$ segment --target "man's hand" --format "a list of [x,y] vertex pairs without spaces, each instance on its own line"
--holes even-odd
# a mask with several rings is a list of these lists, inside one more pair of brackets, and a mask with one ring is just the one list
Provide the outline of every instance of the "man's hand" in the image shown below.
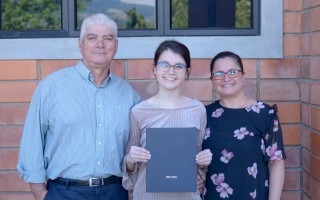
[[44,183],[37,184],[35,183],[30,183],[31,190],[36,200],[44,200],[45,197],[48,191],[47,191]]

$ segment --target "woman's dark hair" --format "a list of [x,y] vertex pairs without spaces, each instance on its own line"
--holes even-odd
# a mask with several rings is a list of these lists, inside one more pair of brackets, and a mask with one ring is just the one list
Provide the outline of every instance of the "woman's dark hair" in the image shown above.
[[169,49],[178,54],[182,56],[186,64],[188,70],[189,67],[190,69],[190,65],[191,61],[189,49],[183,44],[174,40],[165,40],[160,44],[156,50],[154,57],[154,64],[156,64],[158,62],[159,58],[163,52]]
[[242,61],[239,55],[236,54],[232,52],[228,51],[224,51],[219,53],[211,60],[210,67],[210,73],[212,78],[212,76],[215,63],[218,59],[225,58],[232,58],[235,62],[240,68],[242,73],[244,74],[244,70]]

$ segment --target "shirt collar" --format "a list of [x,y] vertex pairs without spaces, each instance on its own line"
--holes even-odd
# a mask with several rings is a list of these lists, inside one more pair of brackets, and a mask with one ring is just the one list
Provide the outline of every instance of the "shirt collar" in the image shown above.
[[[94,84],[95,86],[94,79],[94,78],[92,74],[88,68],[86,67],[82,61],[83,60],[79,61],[75,67],[77,71],[82,78],[83,79],[86,81],[88,81]],[[113,75],[109,69],[109,75],[101,86],[98,87],[103,87],[107,85],[111,80],[113,76]]]

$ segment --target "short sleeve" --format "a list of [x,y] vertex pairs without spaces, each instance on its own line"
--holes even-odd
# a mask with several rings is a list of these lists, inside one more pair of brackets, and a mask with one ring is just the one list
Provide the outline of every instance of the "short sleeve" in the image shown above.
[[277,107],[275,103],[269,110],[268,112],[268,116],[267,120],[266,129],[263,140],[264,140],[265,152],[265,156],[264,160],[266,161],[275,160],[284,160],[286,157],[284,149],[283,141],[282,132],[279,120],[277,113]]

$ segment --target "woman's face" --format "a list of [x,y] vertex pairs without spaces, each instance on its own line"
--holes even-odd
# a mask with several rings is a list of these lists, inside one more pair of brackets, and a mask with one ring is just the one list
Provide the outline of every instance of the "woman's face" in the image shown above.
[[169,49],[163,52],[160,56],[157,63],[155,63],[156,65],[154,69],[154,73],[159,84],[159,87],[162,87],[167,89],[172,90],[179,88],[183,83],[185,79],[187,70],[186,69],[186,65],[185,61],[181,55],[176,53]]
[[241,93],[243,92],[244,81],[244,77],[240,67],[238,65],[232,58],[228,57],[224,58],[217,59],[214,65],[213,72],[213,78],[212,76],[213,85],[216,90],[220,96],[222,98],[227,97],[235,97]]

